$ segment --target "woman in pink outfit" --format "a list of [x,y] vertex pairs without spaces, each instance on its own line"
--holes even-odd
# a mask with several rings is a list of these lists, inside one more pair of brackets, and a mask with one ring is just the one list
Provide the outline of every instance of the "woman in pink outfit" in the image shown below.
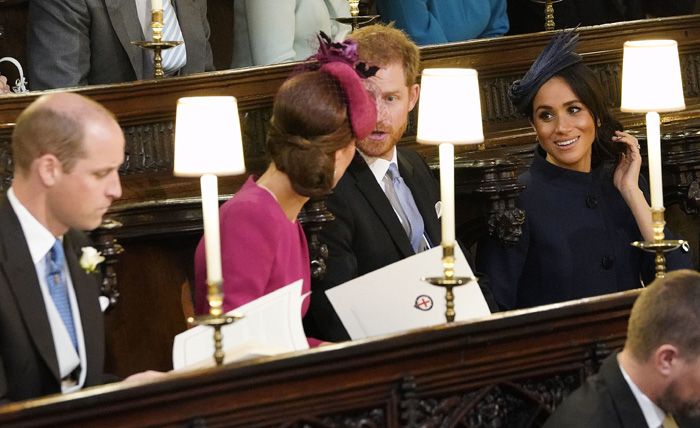
[[[310,197],[326,195],[341,177],[354,155],[356,139],[363,139],[373,130],[376,120],[375,100],[364,88],[363,81],[351,62],[332,58],[315,71],[308,71],[292,76],[281,87],[276,95],[267,140],[271,162],[264,174],[257,179],[250,177],[236,195],[222,206],[220,211],[223,276],[224,311],[229,311],[299,279],[303,279],[303,293],[310,290],[310,266],[306,238],[297,217],[302,207]],[[204,243],[202,238],[195,253],[195,311],[200,314],[208,312]],[[305,301],[302,310],[304,315],[309,305]]]

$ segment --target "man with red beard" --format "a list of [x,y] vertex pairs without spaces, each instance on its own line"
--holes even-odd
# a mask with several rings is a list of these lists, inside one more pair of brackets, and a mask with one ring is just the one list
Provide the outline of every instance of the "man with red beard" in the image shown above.
[[376,128],[369,137],[356,143],[358,149],[354,159],[332,194],[327,199],[327,206],[335,217],[335,221],[325,224],[319,240],[329,248],[325,278],[313,281],[310,307],[304,321],[307,334],[326,341],[338,341],[350,339],[325,294],[326,290],[359,276],[383,267],[440,243],[440,228],[437,213],[439,194],[437,182],[422,157],[413,151],[397,146],[407,126],[409,112],[415,107],[419,94],[419,86],[416,81],[420,66],[419,48],[401,31],[391,26],[371,25],[355,31],[348,37],[358,43],[359,60],[378,70],[368,84],[377,96],[378,111]]
[[665,428],[676,427],[685,428],[700,427],[700,273],[689,270],[679,270],[667,274],[664,278],[657,279],[641,292],[631,311],[626,342],[623,350],[608,357],[603,363],[598,374],[591,377],[581,387],[566,398],[546,424],[546,428],[565,427],[570,428],[585,427],[608,428]]

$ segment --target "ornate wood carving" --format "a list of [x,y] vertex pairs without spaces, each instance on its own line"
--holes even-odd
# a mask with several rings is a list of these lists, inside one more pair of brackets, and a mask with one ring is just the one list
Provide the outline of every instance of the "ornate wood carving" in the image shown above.
[[700,207],[700,128],[689,128],[676,132],[669,132],[662,136],[662,148],[664,155],[664,194],[670,202],[678,202],[685,213],[691,215],[697,214]]
[[110,308],[117,304],[120,294],[118,288],[118,281],[116,271],[116,265],[118,262],[118,256],[124,252],[123,248],[114,237],[114,231],[122,227],[121,223],[107,219],[106,218],[101,225],[91,233],[93,239],[95,243],[95,247],[106,260],[100,266],[100,271],[102,275],[101,292],[100,294],[108,299]]
[[418,398],[415,391],[416,387],[414,378],[405,378],[401,386],[402,395],[399,425],[409,427],[519,427],[539,427],[564,398],[580,385],[578,373],[573,372],[545,378],[524,380],[525,381],[495,383],[469,392],[437,398]]
[[311,274],[313,279],[324,279],[326,272],[326,260],[328,257],[328,249],[326,244],[319,241],[319,234],[324,224],[335,219],[334,215],[328,210],[325,201],[325,197],[321,198],[313,198],[308,201],[303,208],[298,217],[299,221],[303,225],[307,238],[309,250],[311,266]]

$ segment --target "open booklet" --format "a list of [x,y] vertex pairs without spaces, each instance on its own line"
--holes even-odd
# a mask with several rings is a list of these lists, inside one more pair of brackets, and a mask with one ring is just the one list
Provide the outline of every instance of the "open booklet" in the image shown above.
[[[300,279],[229,312],[228,315],[241,314],[243,318],[222,328],[225,363],[263,356],[273,355],[298,350],[308,349],[308,343],[304,333],[301,317],[302,302],[307,296],[301,294],[303,281]],[[173,346],[173,370],[192,369],[216,365],[213,358],[214,346],[214,328],[206,326],[198,326],[176,335]]]
[[[351,338],[358,339],[445,323],[445,289],[422,281],[421,277],[442,277],[442,247],[435,247],[402,260],[327,290],[326,294]],[[490,310],[475,279],[464,285],[454,288],[456,322],[489,315]],[[473,273],[460,248],[455,246],[455,275],[461,277],[473,277]]]

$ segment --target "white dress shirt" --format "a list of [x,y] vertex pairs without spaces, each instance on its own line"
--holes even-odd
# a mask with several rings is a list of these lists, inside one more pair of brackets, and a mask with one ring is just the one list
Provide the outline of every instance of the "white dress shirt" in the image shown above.
[[635,398],[641,409],[649,428],[656,428],[661,427],[666,416],[665,412],[646,396],[637,386],[632,380],[619,362],[619,356],[618,358],[618,364],[625,380],[629,386]]
[[[76,352],[64,323],[58,312],[48,289],[45,257],[53,245],[56,239],[22,204],[17,198],[11,187],[7,194],[9,202],[18,218],[34,264],[50,325],[61,377],[65,378],[80,367],[86,367],[86,360],[84,339],[79,309],[67,263],[63,267],[63,272],[66,279],[72,314],[75,326],[76,337],[79,350]],[[62,393],[79,390],[84,384],[87,370],[81,370],[76,382],[62,382]]]
[[[383,158],[367,156],[358,149],[357,150],[366,162],[370,170],[377,181],[382,191],[386,194],[384,178],[391,164],[394,163],[398,168],[397,150],[395,146],[393,149],[391,160],[387,160]],[[420,250],[431,248],[431,245],[424,230],[423,237],[423,244]],[[399,221],[403,225],[401,217],[395,209],[394,210]]]

